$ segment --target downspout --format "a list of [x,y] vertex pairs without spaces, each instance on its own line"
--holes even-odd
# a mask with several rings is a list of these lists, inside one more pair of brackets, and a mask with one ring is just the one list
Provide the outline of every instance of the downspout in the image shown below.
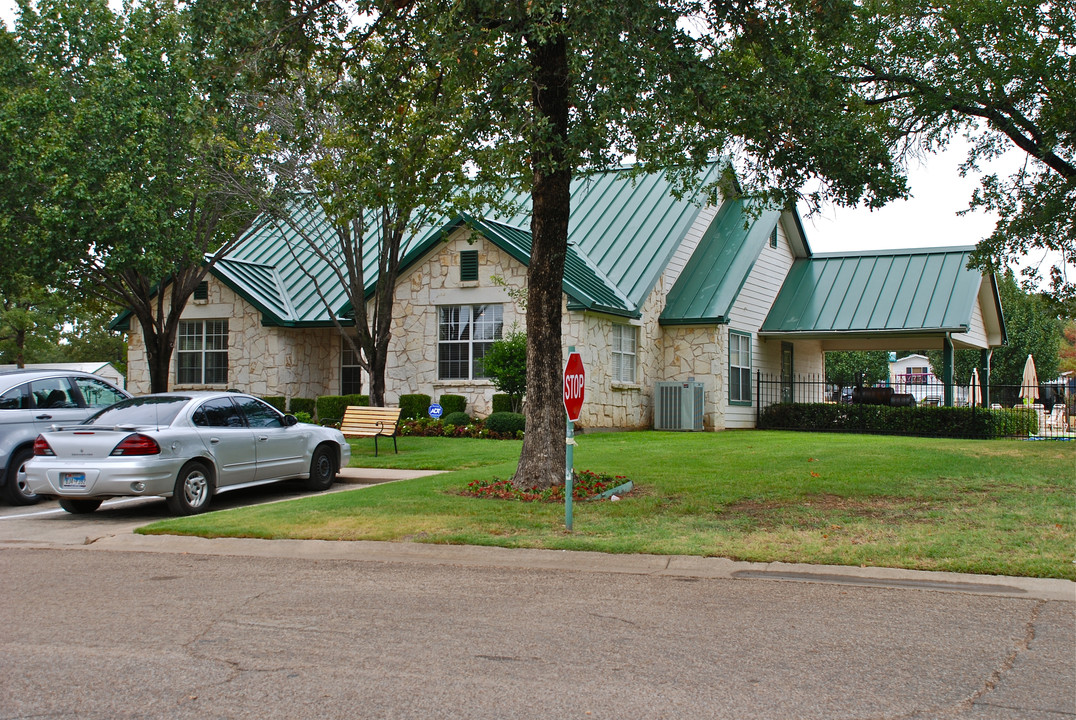
[[952,407],[954,404],[953,380],[954,370],[954,348],[951,340],[950,333],[946,332],[943,341],[943,373],[944,395],[944,407]]
[[980,381],[982,385],[982,401],[983,407],[989,407],[991,403],[990,396],[990,379],[992,356],[992,349],[989,347],[981,351],[981,360],[982,372],[980,377]]

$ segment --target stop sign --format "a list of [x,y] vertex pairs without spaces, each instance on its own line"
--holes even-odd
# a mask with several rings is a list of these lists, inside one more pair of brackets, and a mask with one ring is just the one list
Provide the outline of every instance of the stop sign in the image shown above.
[[572,352],[568,356],[563,375],[563,402],[569,421],[574,422],[578,421],[584,398],[585,382],[585,373],[581,357],[578,352]]

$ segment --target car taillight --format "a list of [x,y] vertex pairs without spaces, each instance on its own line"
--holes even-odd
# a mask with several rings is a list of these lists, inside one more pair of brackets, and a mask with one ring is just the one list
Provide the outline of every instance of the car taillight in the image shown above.
[[133,434],[128,436],[115,447],[111,454],[113,456],[124,456],[147,455],[159,454],[161,452],[160,447],[156,441],[152,438],[142,434]]
[[35,456],[54,456],[55,454],[50,446],[43,436],[39,435],[34,442],[33,451]]

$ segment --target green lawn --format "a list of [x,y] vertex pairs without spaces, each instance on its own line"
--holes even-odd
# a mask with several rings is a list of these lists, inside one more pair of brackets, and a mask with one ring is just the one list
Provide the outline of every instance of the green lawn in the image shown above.
[[1059,441],[975,441],[730,430],[722,433],[613,433],[576,436],[575,467],[630,477],[638,488],[620,502],[575,503],[573,534],[565,531],[563,505],[522,503],[470,498],[457,494],[471,479],[512,475],[521,442],[400,437],[400,454],[383,451],[374,459],[372,441],[354,441],[353,466],[449,469],[455,472],[423,479],[155,523],[140,532],[273,538],[361,539],[726,557],[744,560],[880,566],[1039,577],[1076,578],[1076,443]]

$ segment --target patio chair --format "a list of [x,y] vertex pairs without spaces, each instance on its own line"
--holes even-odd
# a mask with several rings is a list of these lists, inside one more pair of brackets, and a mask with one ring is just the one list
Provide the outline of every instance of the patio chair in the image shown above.
[[1045,418],[1045,428],[1059,430],[1063,432],[1067,432],[1068,428],[1067,418],[1065,413],[1066,409],[1062,402],[1054,405],[1052,412]]

